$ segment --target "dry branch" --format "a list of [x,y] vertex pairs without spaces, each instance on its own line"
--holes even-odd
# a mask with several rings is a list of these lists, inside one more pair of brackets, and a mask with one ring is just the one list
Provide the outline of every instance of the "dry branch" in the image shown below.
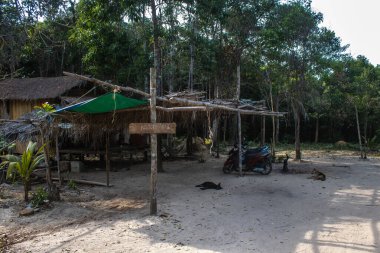
[[[252,115],[276,116],[282,116],[286,113],[282,112],[261,111],[253,110],[248,110],[240,109],[235,105],[230,106],[211,103],[212,102],[197,101],[183,98],[173,97],[168,98],[164,97],[157,97],[156,99],[159,101],[191,106],[201,106],[213,109],[217,109],[232,112],[240,112],[241,114]],[[127,92],[132,92],[141,95],[145,97],[150,98],[150,94],[144,92],[130,87],[124,87],[116,85],[96,79],[80,75],[67,72],[63,72],[63,74],[83,80],[85,80],[99,86],[104,86],[109,88]]]

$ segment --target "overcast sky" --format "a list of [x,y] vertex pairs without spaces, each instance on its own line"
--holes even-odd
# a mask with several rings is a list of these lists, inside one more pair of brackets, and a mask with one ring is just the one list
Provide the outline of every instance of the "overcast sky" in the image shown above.
[[335,31],[336,35],[342,39],[342,44],[351,44],[348,50],[353,56],[362,55],[367,57],[371,63],[375,65],[380,64],[380,0],[313,0],[312,7],[324,15],[324,21],[323,25],[331,30]]

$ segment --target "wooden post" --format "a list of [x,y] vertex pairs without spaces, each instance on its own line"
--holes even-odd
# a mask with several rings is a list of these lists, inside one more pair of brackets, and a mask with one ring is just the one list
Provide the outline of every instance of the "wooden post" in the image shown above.
[[239,172],[240,176],[244,175],[242,173],[242,143],[241,126],[241,115],[239,111],[237,114],[238,136],[238,140],[239,156]]
[[106,183],[108,188],[111,185],[109,184],[110,178],[110,158],[109,149],[110,145],[109,138],[109,133],[106,133],[106,150],[105,154],[106,166]]
[[265,145],[266,139],[265,140],[266,134],[266,120],[265,116],[262,116],[261,119],[261,140],[260,142],[261,146]]
[[60,164],[60,157],[59,150],[58,133],[55,138],[56,154],[57,169],[58,173],[58,177],[59,181],[58,182],[59,186],[62,186],[62,178]]
[[[241,125],[241,114],[239,110],[237,113],[237,118],[238,136],[238,141],[239,157],[238,155],[239,173],[241,177],[243,175],[242,170],[242,144]],[[237,89],[236,96],[238,103],[240,99],[240,62],[237,67]]]
[[[150,202],[150,215],[157,215],[157,134],[151,134],[151,167]],[[150,107],[151,111],[150,113],[151,123],[156,123],[156,69],[151,67],[150,72]]]

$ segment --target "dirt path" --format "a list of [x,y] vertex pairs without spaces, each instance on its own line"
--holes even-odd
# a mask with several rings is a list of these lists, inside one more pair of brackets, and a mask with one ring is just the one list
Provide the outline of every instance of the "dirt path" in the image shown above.
[[[298,173],[284,175],[280,173],[281,164],[275,165],[274,172],[268,176],[246,175],[242,178],[235,175],[223,175],[221,169],[223,160],[212,159],[203,164],[192,161],[169,162],[165,164],[166,172],[159,175],[159,217],[148,216],[148,205],[149,164],[140,165],[111,174],[111,182],[116,186],[109,189],[98,187],[81,187],[81,195],[70,193],[63,194],[66,201],[55,204],[54,208],[42,211],[30,217],[18,217],[12,208],[0,209],[0,231],[21,242],[11,246],[8,252],[223,252],[311,252],[316,253],[335,252],[380,252],[380,160],[374,159],[363,161],[348,156],[339,158],[336,154],[318,155],[312,153],[313,159],[306,157],[307,162],[290,162],[289,167]],[[194,186],[205,181],[221,182],[222,190],[200,190]],[[325,182],[307,179],[314,167],[328,175]],[[81,173],[80,177],[95,180],[104,180],[104,172]]]

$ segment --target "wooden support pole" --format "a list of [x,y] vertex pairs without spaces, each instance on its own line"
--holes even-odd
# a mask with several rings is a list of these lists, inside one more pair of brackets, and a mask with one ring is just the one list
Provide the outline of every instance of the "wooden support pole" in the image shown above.
[[109,152],[110,144],[109,137],[109,133],[106,133],[106,150],[105,154],[106,166],[106,184],[108,188],[110,186],[109,181],[110,183],[110,156]]
[[241,124],[241,115],[239,111],[237,114],[237,118],[238,136],[238,140],[239,158],[238,157],[239,164],[239,172],[240,176],[243,176],[242,169],[242,141]]
[[[151,134],[151,167],[150,202],[150,215],[157,215],[157,134]],[[151,67],[150,72],[150,98],[151,96],[150,102],[151,112],[150,116],[151,118],[151,123],[156,123],[157,118],[156,117],[156,69]]]
[[[241,177],[243,175],[242,170],[242,143],[241,124],[241,112],[239,111],[237,111],[237,119],[238,141],[238,145],[239,155],[238,157],[239,173]],[[237,87],[236,98],[239,103],[240,97],[240,82],[241,84],[240,75],[240,62],[237,67]]]
[[55,138],[56,155],[57,168],[58,174],[58,180],[59,178],[58,182],[59,186],[62,186],[63,181],[62,178],[60,165],[60,161],[59,146],[58,133]]
[[266,139],[266,120],[265,116],[262,116],[261,119],[261,140],[260,142],[261,146],[265,145]]

